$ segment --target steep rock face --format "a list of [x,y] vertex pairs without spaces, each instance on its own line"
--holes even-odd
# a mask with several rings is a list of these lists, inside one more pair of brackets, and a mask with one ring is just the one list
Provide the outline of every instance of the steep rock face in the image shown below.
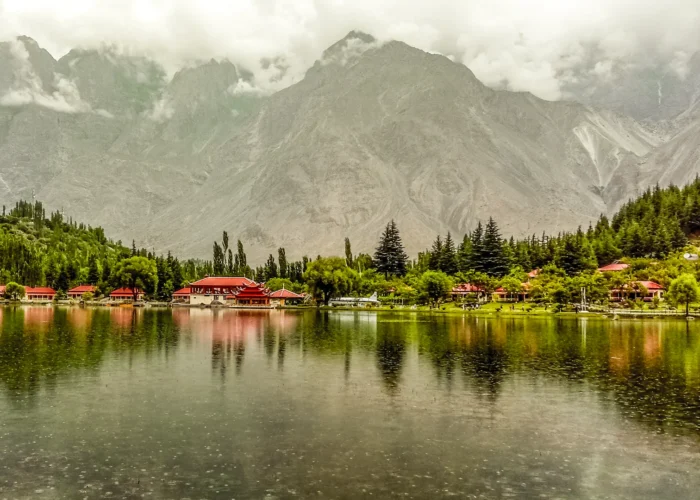
[[[353,33],[328,49],[301,82],[265,98],[252,90],[251,76],[227,61],[213,61],[180,71],[167,85],[161,81],[163,71],[150,62],[109,52],[73,51],[57,62],[26,40],[0,46],[0,66],[24,69],[26,74],[0,80],[0,99],[22,84],[31,90],[29,100],[0,105],[0,199],[9,204],[33,191],[52,208],[62,208],[77,218],[103,225],[114,237],[187,256],[210,256],[211,242],[225,230],[245,242],[252,258],[260,258],[284,245],[292,258],[305,253],[342,253],[343,237],[350,236],[355,251],[372,251],[382,227],[392,218],[396,219],[409,252],[414,254],[437,234],[450,231],[457,237],[488,216],[494,216],[507,234],[518,235],[572,229],[591,220],[620,202],[645,179],[640,170],[647,163],[654,153],[673,143],[669,126],[652,128],[615,113],[570,102],[546,102],[529,94],[489,90],[466,67],[396,42],[381,44],[365,34]],[[691,127],[695,117],[687,116],[685,127]]]
[[[149,232],[157,242],[164,240],[166,227],[174,250],[197,254],[208,251],[209,240],[222,229],[243,237],[259,252],[282,246],[295,250],[340,253],[344,236],[349,236],[357,249],[371,250],[384,223],[396,218],[410,252],[416,252],[437,232],[461,234],[491,214],[513,235],[573,228],[607,211],[601,195],[612,173],[625,158],[643,156],[663,140],[632,120],[565,102],[545,102],[529,94],[496,92],[483,86],[466,67],[395,41],[381,46],[371,41],[349,38],[348,45],[333,46],[299,83],[268,98],[258,115],[239,133],[209,155],[213,163],[221,166],[189,199],[158,216]],[[182,230],[172,229],[180,219]]]

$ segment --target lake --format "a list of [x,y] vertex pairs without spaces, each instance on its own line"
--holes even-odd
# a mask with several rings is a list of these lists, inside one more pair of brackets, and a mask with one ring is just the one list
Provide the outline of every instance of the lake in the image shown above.
[[511,319],[402,313],[100,308],[0,307],[0,498],[170,498],[177,499],[312,498],[700,498],[700,322],[537,318]]

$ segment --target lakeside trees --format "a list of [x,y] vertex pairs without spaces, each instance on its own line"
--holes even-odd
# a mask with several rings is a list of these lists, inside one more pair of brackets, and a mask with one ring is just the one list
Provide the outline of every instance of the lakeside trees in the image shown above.
[[670,285],[668,292],[669,299],[678,304],[685,306],[685,313],[687,317],[689,314],[689,307],[692,302],[697,302],[700,295],[700,289],[694,275],[685,273],[673,280]]
[[[426,272],[441,273],[454,282],[470,282],[488,295],[500,287],[507,296],[517,296],[524,281],[529,281],[529,296],[543,301],[578,300],[584,287],[590,300],[605,300],[611,288],[630,287],[637,280],[653,280],[668,288],[673,280],[686,273],[700,276],[698,266],[681,260],[679,253],[700,228],[700,179],[685,187],[653,188],[626,204],[612,217],[602,216],[586,230],[505,239],[495,220],[491,218],[455,240],[453,233],[438,235],[430,247],[409,261],[396,222],[392,220],[382,229],[373,255],[360,252],[354,253],[349,238],[338,242],[338,254],[344,242],[344,267],[353,272],[350,288],[338,287],[354,295],[368,295],[375,292],[402,300],[415,300],[418,296],[438,301],[438,295],[429,298],[427,283],[436,282],[434,273],[422,280]],[[79,224],[57,212],[48,215],[41,203],[20,202],[0,219],[0,283],[18,282],[28,286],[48,286],[64,292],[77,284],[91,284],[97,286],[97,295],[106,294],[123,283],[124,260],[139,257],[155,264],[155,278],[142,281],[149,297],[167,301],[175,290],[206,275],[243,276],[261,282],[274,283],[278,281],[297,290],[321,290],[318,285],[309,282],[309,267],[315,262],[304,256],[295,262],[288,257],[295,250],[280,247],[255,268],[250,266],[242,241],[231,238],[224,230],[221,240],[213,243],[211,260],[179,260],[171,255],[158,256],[132,243],[129,248],[107,239],[102,229]],[[594,272],[597,267],[621,258],[632,264],[628,271],[609,276]],[[523,273],[532,269],[542,269],[538,276],[529,278]]]

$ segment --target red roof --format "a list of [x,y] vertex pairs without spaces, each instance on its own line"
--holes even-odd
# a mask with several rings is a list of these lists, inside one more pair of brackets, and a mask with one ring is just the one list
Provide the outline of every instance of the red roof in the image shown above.
[[88,292],[93,293],[96,291],[96,287],[91,285],[80,285],[68,291],[68,294],[80,294]]
[[455,293],[467,293],[484,292],[483,288],[467,283],[463,283],[453,287],[452,292]]
[[637,281],[636,284],[644,286],[647,290],[664,290],[664,288],[659,284],[655,282],[651,281]]
[[25,287],[25,292],[27,296],[32,295],[54,295],[57,293],[52,288],[46,287],[36,287],[38,288]]
[[5,293],[6,287],[5,285],[0,285],[0,295],[3,295]]
[[[124,287],[114,290],[111,294],[110,292],[110,297],[133,297],[134,293],[133,289]],[[137,295],[144,294],[143,290],[136,288]]]
[[629,266],[628,264],[620,263],[613,263],[602,267],[597,270],[600,272],[613,272],[622,271],[630,267]]
[[196,286],[213,287],[226,288],[224,287],[233,288],[237,288],[256,284],[251,280],[244,277],[206,277],[190,284],[190,287]]
[[186,296],[191,294],[191,288],[189,287],[185,287],[173,293],[173,296]]
[[249,285],[239,291],[235,295],[236,299],[261,298],[267,298],[268,296],[263,286],[252,283],[254,284]]
[[282,289],[271,293],[269,298],[284,299],[302,299],[303,296],[286,289]]
[[528,273],[528,277],[530,278],[534,278],[539,274],[540,270],[539,269],[535,269]]

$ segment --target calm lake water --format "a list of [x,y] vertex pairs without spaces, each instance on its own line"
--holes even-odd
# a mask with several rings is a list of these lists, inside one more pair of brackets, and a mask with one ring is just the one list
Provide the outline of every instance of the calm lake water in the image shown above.
[[409,313],[170,310],[0,307],[0,499],[7,498],[368,498],[700,498],[700,323],[549,318],[491,319]]

